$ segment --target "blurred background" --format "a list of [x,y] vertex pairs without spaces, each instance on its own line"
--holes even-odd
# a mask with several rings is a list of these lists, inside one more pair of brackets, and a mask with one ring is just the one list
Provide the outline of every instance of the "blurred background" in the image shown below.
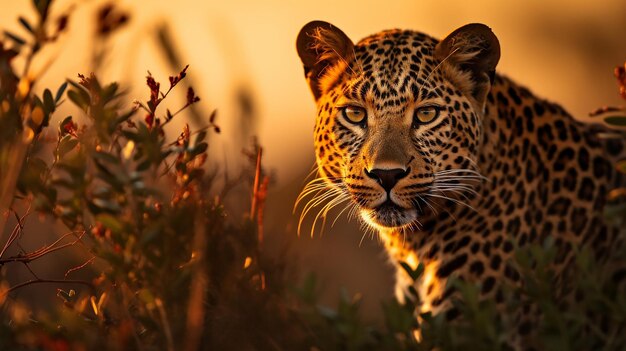
[[[626,29],[626,2],[619,0],[596,2],[578,0],[558,1],[531,0],[522,2],[482,1],[339,1],[322,0],[314,2],[234,0],[230,1],[154,0],[114,1],[115,8],[128,16],[128,22],[103,42],[95,40],[97,11],[110,2],[91,0],[58,0],[53,6],[53,13],[71,11],[68,32],[30,67],[33,73],[46,72],[36,88],[57,88],[65,79],[95,71],[107,80],[120,82],[131,98],[148,99],[145,78],[148,70],[162,83],[188,63],[190,81],[201,98],[198,114],[208,119],[210,111],[217,108],[222,134],[211,139],[212,156],[216,162],[225,161],[234,172],[245,162],[240,152],[255,135],[264,149],[264,165],[273,172],[274,184],[270,190],[266,212],[268,244],[278,254],[289,253],[301,273],[316,272],[324,288],[326,301],[332,303],[341,287],[364,294],[365,312],[374,313],[381,298],[391,296],[393,285],[392,272],[376,238],[363,237],[358,224],[341,216],[334,227],[316,228],[314,237],[310,237],[311,221],[305,222],[302,235],[298,236],[296,230],[300,209],[292,214],[293,203],[314,163],[312,137],[315,109],[295,47],[295,39],[301,27],[311,20],[319,19],[334,23],[356,42],[363,37],[383,29],[398,28],[418,30],[439,38],[467,23],[480,22],[489,25],[500,39],[502,55],[497,71],[528,87],[538,95],[560,103],[577,118],[585,118],[589,112],[601,106],[619,104],[612,68],[626,60],[626,42],[622,39]],[[30,2],[1,0],[0,28],[20,33],[17,16],[34,17]],[[162,49],[158,33],[170,40],[182,66],[174,68]],[[173,138],[181,127],[172,122]],[[55,116],[60,119],[69,113],[61,111]]]

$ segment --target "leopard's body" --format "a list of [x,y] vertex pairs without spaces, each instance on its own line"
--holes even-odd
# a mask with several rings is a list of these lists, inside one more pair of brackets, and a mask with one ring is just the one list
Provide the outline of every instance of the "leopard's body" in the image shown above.
[[[399,299],[405,298],[408,286],[415,283],[421,303],[420,311],[444,312],[452,319],[456,313],[449,303],[446,281],[452,274],[464,280],[481,283],[481,297],[503,300],[503,282],[518,284],[521,275],[511,262],[514,249],[551,238],[557,250],[556,271],[561,271],[572,259],[575,247],[588,245],[600,258],[610,250],[617,232],[605,223],[602,211],[609,190],[626,183],[613,166],[615,160],[625,152],[621,140],[606,144],[597,134],[602,127],[576,121],[558,105],[539,98],[526,89],[494,72],[499,56],[499,44],[487,26],[473,24],[462,28],[440,41],[418,32],[398,30],[385,31],[366,38],[355,45],[338,29],[324,22],[312,22],[303,28],[298,41],[298,49],[318,107],[315,131],[315,149],[320,178],[330,185],[328,198],[350,201],[366,223],[378,231],[397,270],[396,293]],[[415,282],[409,279],[399,263],[424,264],[425,273]],[[530,330],[530,319],[519,316],[518,333],[523,334]]]

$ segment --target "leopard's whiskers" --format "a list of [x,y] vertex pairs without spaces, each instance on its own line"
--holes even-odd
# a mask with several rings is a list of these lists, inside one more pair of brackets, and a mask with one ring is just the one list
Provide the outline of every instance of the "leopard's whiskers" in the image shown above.
[[342,182],[334,182],[342,179],[338,177],[317,177],[306,184],[298,196],[295,202],[293,211],[295,213],[299,206],[303,204],[301,213],[299,218],[297,230],[298,236],[301,232],[303,223],[308,214],[315,208],[320,208],[313,218],[313,222],[311,228],[311,237],[314,233],[318,222],[322,218],[321,230],[323,231],[329,211],[343,203],[348,202],[348,207],[344,208],[335,219],[332,224],[333,226],[337,219],[351,204],[351,198],[348,193],[346,185]]
[[333,208],[343,202],[350,200],[350,197],[344,194],[340,194],[340,196],[335,197],[323,206],[318,212],[313,221],[311,229],[311,237],[313,237],[314,232],[317,222],[320,217],[323,218],[322,225],[320,231],[323,232],[325,225],[327,217],[328,212]]
[[456,204],[465,206],[477,212],[477,210],[472,206],[467,203],[460,200],[448,196],[442,191],[441,190],[439,194],[430,193],[426,194],[428,196],[441,199],[450,201]]

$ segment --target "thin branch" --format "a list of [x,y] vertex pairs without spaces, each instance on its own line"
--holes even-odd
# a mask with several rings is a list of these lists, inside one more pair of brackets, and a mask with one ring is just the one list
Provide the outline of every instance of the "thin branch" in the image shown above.
[[174,117],[186,109],[199,101],[200,100],[196,100],[189,102],[189,101],[182,107],[178,110],[172,114],[166,115],[165,122],[164,121],[161,125],[161,127],[163,127],[169,123],[170,121],[174,119]]
[[82,264],[75,267],[71,268],[67,270],[64,276],[64,278],[67,278],[68,275],[73,272],[81,269],[85,267],[89,264],[95,260],[96,256],[92,256],[91,258],[86,261]]
[[3,256],[6,251],[16,239],[19,227],[20,226],[16,225],[9,236],[9,237],[2,250],[1,252],[0,250],[0,258]]
[[253,189],[253,194],[251,206],[250,217],[252,219],[254,219],[257,208],[258,194],[259,187],[261,180],[261,169],[262,149],[260,146],[258,149],[256,162],[255,175]]
[[40,258],[51,253],[74,245],[81,241],[82,238],[86,232],[84,231],[80,231],[81,234],[74,241],[64,244],[57,246],[62,240],[71,235],[74,235],[78,232],[72,232],[64,234],[63,236],[51,244],[29,253],[24,255],[21,254],[4,259],[0,259],[0,266],[1,266],[7,263],[18,262],[28,263],[32,261]]
[[34,279],[19,284],[11,287],[0,294],[0,296],[5,296],[11,292],[23,287],[30,285],[42,283],[52,283],[73,284],[78,284],[86,286],[90,288],[94,292],[96,291],[95,287],[90,282],[82,280],[74,280],[52,279]]
[[40,280],[39,276],[33,271],[28,262],[23,262],[24,265],[35,278],[36,279]]
[[30,201],[27,209],[25,214],[21,218],[13,208],[9,209],[13,212],[17,222],[15,226],[3,248],[0,252],[0,259],[6,251],[13,243],[17,239],[22,235],[19,234],[23,233],[24,226],[23,222],[26,217],[32,212],[30,212],[32,201]]

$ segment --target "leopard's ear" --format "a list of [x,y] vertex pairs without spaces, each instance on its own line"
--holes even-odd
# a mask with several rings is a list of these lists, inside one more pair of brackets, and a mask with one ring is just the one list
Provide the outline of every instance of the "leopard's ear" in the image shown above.
[[441,63],[449,77],[461,85],[475,100],[478,105],[483,108],[489,91],[495,77],[495,69],[500,57],[500,47],[498,39],[487,25],[476,23],[472,23],[458,28],[437,44],[435,51],[435,58]]
[[296,44],[298,53],[304,66],[304,71],[311,90],[316,100],[322,95],[324,88],[321,82],[324,77],[334,70],[346,68],[354,62],[354,45],[350,39],[339,29],[331,24],[323,21],[312,21],[305,25],[301,30],[297,38]]

